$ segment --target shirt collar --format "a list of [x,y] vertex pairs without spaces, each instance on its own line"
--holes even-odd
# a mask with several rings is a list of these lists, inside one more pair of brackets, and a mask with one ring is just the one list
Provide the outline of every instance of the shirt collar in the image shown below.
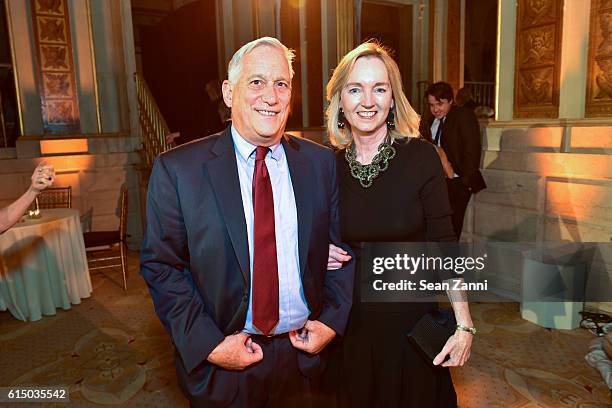
[[[250,159],[253,160],[255,159],[255,150],[257,146],[251,143],[241,136],[235,127],[232,124],[231,129],[231,133],[234,144],[240,158],[246,162]],[[276,144],[269,147],[271,151],[270,157],[276,161],[279,162],[284,155],[284,151],[280,142]]]

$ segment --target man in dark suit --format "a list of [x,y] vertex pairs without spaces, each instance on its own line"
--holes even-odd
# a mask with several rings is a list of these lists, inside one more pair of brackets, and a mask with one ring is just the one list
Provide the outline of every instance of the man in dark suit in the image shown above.
[[425,95],[432,117],[429,121],[424,121],[420,132],[437,146],[447,177],[447,183],[450,202],[453,211],[452,222],[458,240],[461,236],[465,212],[471,195],[487,187],[479,170],[481,155],[481,141],[479,123],[473,111],[456,105],[453,99],[453,90],[450,84],[443,82],[437,82],[427,88]]
[[265,37],[247,44],[237,51],[228,65],[228,78],[222,86],[224,101],[232,110],[232,125],[224,131],[168,151],[156,160],[149,183],[146,233],[141,254],[141,272],[149,287],[156,311],[171,337],[176,349],[176,367],[179,384],[193,406],[269,406],[300,405],[313,394],[323,364],[320,353],[335,336],[343,334],[351,305],[354,267],[351,261],[337,271],[326,271],[329,242],[338,242],[338,193],[334,155],[330,150],[311,142],[283,134],[290,108],[293,53],[274,38]]

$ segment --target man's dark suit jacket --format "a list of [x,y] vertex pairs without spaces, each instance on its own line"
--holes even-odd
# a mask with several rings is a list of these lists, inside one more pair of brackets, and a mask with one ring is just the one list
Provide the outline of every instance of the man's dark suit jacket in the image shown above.
[[[250,288],[249,251],[235,152],[229,126],[224,132],[191,142],[161,154],[155,162],[148,186],[147,227],[141,253],[141,272],[149,287],[156,311],[171,337],[177,352],[176,365],[179,384],[195,406],[230,400],[237,390],[236,372],[226,371],[206,361],[209,354],[225,337],[243,329],[248,307]],[[306,140],[286,135],[281,139],[288,162],[297,207],[299,262],[303,289],[312,320],[318,320],[335,330],[339,335],[343,334],[352,302],[354,266],[352,262],[337,271],[326,271],[329,242],[339,244],[338,189],[335,158],[331,150]],[[310,363],[320,364],[319,357],[301,353],[300,358]]]
[[[481,140],[479,123],[473,111],[469,109],[453,105],[447,115],[442,128],[441,145],[456,174],[460,176],[462,182],[469,188],[473,194],[487,187],[479,169],[481,157]],[[421,135],[432,142],[431,126],[435,118],[433,117],[423,122],[421,129]]]

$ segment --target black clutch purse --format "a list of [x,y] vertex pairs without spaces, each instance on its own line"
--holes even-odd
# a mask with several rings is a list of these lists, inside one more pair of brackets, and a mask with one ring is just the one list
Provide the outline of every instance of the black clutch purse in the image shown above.
[[[453,310],[449,308],[440,308],[432,311],[422,316],[413,327],[411,331],[406,334],[408,339],[420,352],[430,363],[442,349],[451,335],[453,335],[456,329],[456,322]],[[447,355],[446,359],[450,358]]]

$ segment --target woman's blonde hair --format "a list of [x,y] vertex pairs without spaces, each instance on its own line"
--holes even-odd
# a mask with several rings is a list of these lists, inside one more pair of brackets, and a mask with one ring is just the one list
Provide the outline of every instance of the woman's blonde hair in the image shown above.
[[360,57],[375,57],[380,59],[386,67],[391,87],[393,100],[395,101],[393,109],[395,129],[389,129],[389,133],[392,140],[407,137],[418,137],[420,117],[411,106],[403,91],[401,77],[398,66],[385,47],[374,41],[366,41],[345,55],[335,69],[326,89],[327,93],[328,106],[326,112],[328,133],[330,140],[335,146],[344,147],[352,142],[352,134],[348,122],[343,129],[338,129],[338,118],[340,107],[340,95],[347,82],[354,65]]

